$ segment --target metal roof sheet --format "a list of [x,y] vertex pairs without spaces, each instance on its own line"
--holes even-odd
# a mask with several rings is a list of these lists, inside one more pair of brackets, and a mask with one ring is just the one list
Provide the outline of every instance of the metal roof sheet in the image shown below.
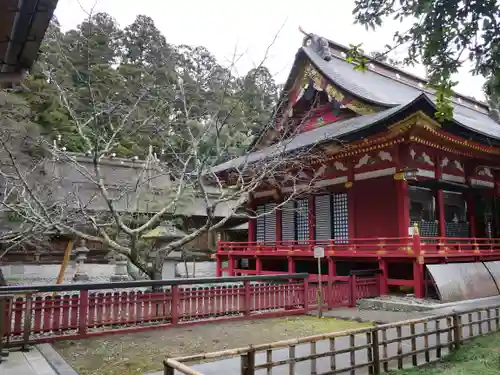
[[[428,88],[418,88],[413,86],[370,70],[364,72],[355,70],[352,64],[334,55],[330,61],[325,61],[310,47],[302,47],[303,51],[313,64],[330,80],[348,92],[367,101],[380,105],[391,106],[404,104],[412,101],[422,94],[426,95],[432,103],[436,104],[436,98]],[[457,124],[480,134],[500,140],[500,125],[490,117],[487,110],[481,106],[473,109],[454,101],[454,119]]]

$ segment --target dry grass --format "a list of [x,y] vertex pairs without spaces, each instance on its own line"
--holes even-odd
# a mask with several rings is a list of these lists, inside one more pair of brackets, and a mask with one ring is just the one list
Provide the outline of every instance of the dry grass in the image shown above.
[[139,333],[119,334],[84,340],[61,342],[53,346],[81,375],[141,375],[148,372],[162,370],[162,360],[167,356],[181,356],[245,346],[251,344],[258,344],[292,338],[356,328],[371,325],[367,323],[360,323],[329,318],[321,319],[309,316],[299,316],[286,318],[254,320],[208,324],[202,324],[194,326],[152,330]]

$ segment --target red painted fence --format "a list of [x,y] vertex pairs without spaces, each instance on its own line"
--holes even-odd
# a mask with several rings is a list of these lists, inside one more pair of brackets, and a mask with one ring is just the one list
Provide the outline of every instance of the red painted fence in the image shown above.
[[[52,285],[28,288],[19,286],[0,288],[0,338],[4,337],[4,344],[15,346],[66,339],[73,339],[119,332],[135,331],[163,327],[225,320],[246,319],[302,314],[317,305],[318,285],[308,283],[307,274],[230,277],[211,279],[191,279],[95,284]],[[359,278],[349,277],[349,282],[325,283],[322,289],[325,307],[351,306],[359,298],[379,295],[378,278]],[[129,289],[155,285],[167,288],[161,291],[149,292]],[[216,284],[197,288],[191,284]],[[223,285],[223,283],[239,283],[239,285]],[[112,288],[120,292],[108,291]]]

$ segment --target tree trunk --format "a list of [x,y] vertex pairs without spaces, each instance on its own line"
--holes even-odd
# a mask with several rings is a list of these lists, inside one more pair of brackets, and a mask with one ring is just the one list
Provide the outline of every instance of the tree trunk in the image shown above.
[[196,276],[196,259],[194,255],[192,259],[193,265],[193,273],[192,277],[195,278]]
[[187,264],[187,260],[185,256],[184,257],[184,263],[186,278],[189,278],[189,272]]
[[2,270],[0,268],[0,286],[7,286],[7,283],[4,277]]

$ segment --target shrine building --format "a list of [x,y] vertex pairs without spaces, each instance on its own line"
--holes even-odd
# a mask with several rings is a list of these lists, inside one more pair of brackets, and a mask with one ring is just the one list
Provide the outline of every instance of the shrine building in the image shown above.
[[317,189],[288,201],[280,209],[271,210],[288,199],[286,189],[278,190],[267,184],[253,193],[248,208],[258,213],[272,212],[249,222],[248,242],[220,242],[216,256],[219,275],[253,275],[295,272],[309,272],[312,281],[317,280],[318,272],[317,262],[313,256],[314,247],[323,246],[326,256],[320,261],[323,279],[331,282],[342,281],[353,271],[375,269],[382,273],[381,292],[385,294],[402,288],[411,289],[419,299],[433,288],[430,279],[438,276],[427,271],[429,265],[436,264],[490,262],[500,260],[500,124],[495,113],[484,103],[467,96],[453,93],[453,120],[438,121],[436,117],[436,97],[424,80],[381,62],[371,61],[366,71],[356,70],[354,65],[346,60],[348,48],[310,33],[299,50],[284,89],[284,104],[276,119],[276,131],[268,131],[259,137],[258,152],[217,166],[215,172],[225,175],[244,161],[266,159],[284,126],[293,129],[288,151],[308,147],[321,153],[323,157],[309,160],[315,172]]

